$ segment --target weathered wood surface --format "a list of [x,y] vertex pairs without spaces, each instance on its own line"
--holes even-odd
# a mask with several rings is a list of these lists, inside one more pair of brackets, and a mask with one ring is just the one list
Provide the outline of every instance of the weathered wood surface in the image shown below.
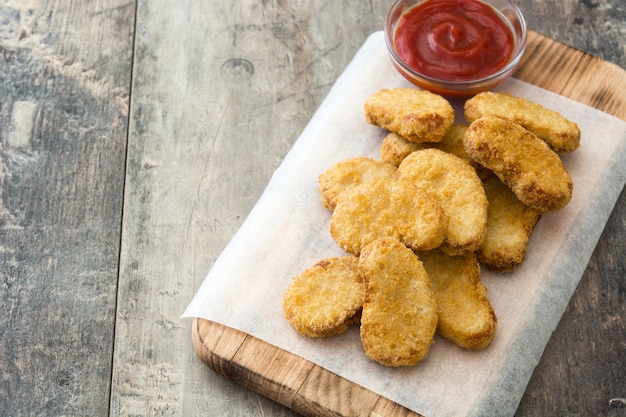
[[[212,372],[195,355],[190,337],[191,321],[178,319],[211,266],[249,212],[271,176],[333,84],[368,35],[382,26],[390,1],[314,1],[89,0],[0,0],[0,385],[0,416],[67,415],[291,416],[295,413]],[[624,398],[625,282],[625,197],[622,193],[582,280],[531,381],[517,415],[620,415],[619,398]],[[626,68],[625,45],[626,19],[623,0],[519,0],[531,29]]]
[[48,2],[48,1],[0,1],[0,390],[0,415],[9,417],[34,415],[53,416],[106,415],[108,411],[117,285],[129,98],[132,62],[132,40],[135,4],[125,0]]

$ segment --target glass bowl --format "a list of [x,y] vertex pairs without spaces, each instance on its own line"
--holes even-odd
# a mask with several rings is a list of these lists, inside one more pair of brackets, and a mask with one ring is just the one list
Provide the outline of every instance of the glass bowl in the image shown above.
[[[411,66],[401,58],[396,48],[395,35],[399,22],[409,10],[431,0],[397,0],[389,10],[385,24],[385,40],[393,65],[399,72],[403,76],[414,85],[441,95],[455,97],[468,97],[493,88],[500,84],[510,77],[518,66],[526,48],[527,36],[526,23],[521,11],[511,0],[484,0],[480,2],[491,7],[504,21],[513,35],[513,49],[505,65],[491,73],[475,77],[469,76],[460,81],[449,81],[442,78],[446,78],[443,73],[441,78],[428,75],[422,73]],[[460,2],[477,1],[479,0],[463,0]]]

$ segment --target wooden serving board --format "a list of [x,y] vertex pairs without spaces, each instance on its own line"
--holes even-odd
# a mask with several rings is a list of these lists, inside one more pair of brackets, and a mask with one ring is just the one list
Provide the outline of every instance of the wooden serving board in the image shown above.
[[[195,350],[203,362],[217,373],[236,382],[244,387],[267,397],[305,416],[378,416],[382,417],[419,416],[418,414],[297,356],[247,334],[208,320],[194,319],[192,327],[192,337]],[[626,121],[626,71],[617,66],[569,47],[531,31],[529,35],[527,50],[514,77],[598,109]]]

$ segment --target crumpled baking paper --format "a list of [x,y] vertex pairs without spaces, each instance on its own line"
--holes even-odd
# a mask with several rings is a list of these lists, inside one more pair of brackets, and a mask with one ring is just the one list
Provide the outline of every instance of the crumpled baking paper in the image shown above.
[[[498,319],[498,328],[492,344],[483,351],[467,351],[438,336],[426,359],[411,368],[386,368],[366,358],[361,345],[357,325],[342,335],[319,339],[311,339],[297,334],[283,317],[282,294],[292,278],[321,259],[344,254],[329,234],[330,212],[323,207],[318,192],[317,176],[335,163],[351,157],[368,156],[379,159],[379,145],[386,132],[363,121],[363,102],[381,88],[410,86],[393,68],[388,58],[382,31],[370,36],[340,77],[323,103],[274,174],[262,196],[230,243],[219,257],[183,316],[208,319],[242,331],[302,357],[425,416],[495,416],[514,415],[529,380],[581,277],[626,179],[626,123],[605,113],[515,79],[507,81],[498,89],[539,102],[578,123],[582,132],[581,148],[562,157],[574,181],[573,199],[562,211],[542,216],[531,237],[525,261],[512,273],[498,274],[483,270],[482,277]],[[458,121],[463,121],[460,104],[456,103]]]

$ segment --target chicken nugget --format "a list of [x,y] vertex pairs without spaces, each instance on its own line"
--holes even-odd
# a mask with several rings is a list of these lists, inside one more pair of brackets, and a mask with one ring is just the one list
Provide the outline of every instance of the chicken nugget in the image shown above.
[[397,166],[399,166],[403,159],[411,153],[417,150],[429,148],[436,148],[457,156],[467,162],[474,168],[481,179],[490,175],[490,172],[472,159],[466,153],[463,146],[463,139],[467,126],[456,124],[452,126],[441,142],[435,143],[417,143],[411,142],[394,132],[390,132],[383,140],[380,147],[381,161]]
[[341,248],[357,256],[363,247],[377,239],[385,237],[392,237],[401,241],[406,245],[416,250],[425,250],[437,247],[442,243],[447,227],[447,219],[438,203],[409,183],[405,183],[386,178],[380,178],[361,185],[341,195],[331,216],[330,231],[331,235]]
[[350,255],[323,259],[294,278],[283,294],[283,309],[287,320],[298,333],[311,337],[326,337],[344,332],[352,324],[357,322],[362,307],[364,287],[361,275],[358,269],[358,258]]
[[386,135],[381,144],[380,149],[381,160],[386,163],[393,165],[397,167],[408,155],[417,150],[426,148],[431,144],[411,142],[395,132],[391,132]]
[[557,112],[526,99],[500,92],[483,92],[466,101],[464,111],[466,120],[470,123],[479,118],[486,115],[493,115],[514,121],[534,133],[537,137],[546,142],[551,149],[558,153],[566,153],[577,149],[580,145],[581,132],[577,124],[569,120]]
[[320,175],[318,179],[319,185],[319,190],[324,206],[332,211],[335,207],[338,196],[342,193],[356,186],[380,177],[394,178],[396,167],[386,163],[369,158],[362,157],[358,157],[339,162]]
[[383,89],[368,98],[364,104],[365,116],[367,122],[387,130],[395,132],[412,142],[440,142],[453,124],[455,119],[454,110],[448,101],[441,96],[428,91],[411,88],[395,88],[393,89]]
[[415,151],[404,159],[398,168],[396,175],[397,180],[412,183],[421,191],[429,195],[439,203],[449,220],[443,243],[440,248],[450,255],[456,255],[475,251],[483,240],[486,228],[488,204],[483,186],[475,171],[469,164],[458,157],[440,150],[432,148]]
[[438,250],[417,253],[429,277],[434,291],[437,304],[438,320],[437,332],[442,336],[463,348],[474,350],[483,349],[491,343],[497,327],[497,319],[488,297],[487,291],[480,279],[481,273],[479,264],[474,253],[453,257],[449,256]]
[[471,123],[464,137],[464,146],[467,153],[476,161],[496,174],[515,194],[521,202],[542,212],[554,212],[566,206],[572,198],[573,184],[572,179],[558,155],[549,148],[547,144],[517,123],[494,116],[485,116]]
[[421,262],[414,252],[395,239],[387,238],[374,241],[364,248],[359,260],[359,269],[362,273],[365,289],[360,331],[361,339],[367,357],[384,365],[392,367],[405,366],[413,366],[426,357],[433,342],[438,318],[435,297],[429,278]]
[[488,269],[498,272],[505,272],[513,270],[522,262],[525,256],[527,244],[534,227],[541,216],[541,212],[525,205],[517,198],[513,192],[494,175],[483,181],[486,194],[489,203],[488,212],[487,229],[484,241],[476,252],[479,262]]

